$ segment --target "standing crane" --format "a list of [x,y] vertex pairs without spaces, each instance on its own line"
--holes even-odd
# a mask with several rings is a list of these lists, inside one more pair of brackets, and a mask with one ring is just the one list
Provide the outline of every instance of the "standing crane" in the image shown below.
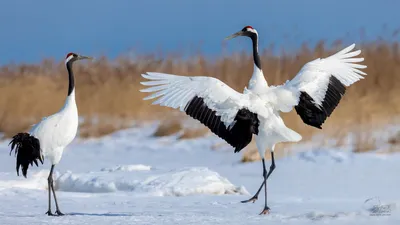
[[[256,201],[261,190],[265,185],[265,205],[260,214],[267,214],[270,210],[267,204],[267,179],[275,169],[274,150],[276,144],[282,142],[297,142],[302,139],[301,135],[285,126],[284,122],[280,116],[280,112],[289,112],[294,108],[305,124],[321,129],[321,125],[331,114],[338,104],[345,92],[346,87],[363,78],[364,72],[360,70],[367,67],[356,63],[362,62],[364,58],[355,58],[361,51],[352,51],[355,45],[353,44],[335,54],[323,59],[316,59],[304,65],[296,76],[291,80],[279,86],[268,86],[262,71],[261,62],[258,50],[258,33],[252,26],[246,26],[240,31],[226,38],[230,39],[240,36],[249,37],[252,41],[254,65],[253,73],[248,85],[241,94],[218,79],[211,77],[198,76],[188,77],[162,73],[150,72],[141,75],[148,80],[140,83],[148,87],[140,92],[155,92],[143,99],[146,100],[158,98],[153,104],[179,109],[205,125],[214,133],[235,148],[234,153],[238,152],[250,143],[254,134],[257,148],[262,160],[263,170],[263,181],[255,195],[244,203]],[[271,155],[271,164],[268,174],[265,164],[265,152],[269,148]]]
[[[66,55],[65,63],[69,77],[68,94],[64,105],[61,110],[54,114],[44,118],[31,129],[29,133],[19,133],[14,136],[11,141],[11,149],[10,154],[15,149],[16,159],[16,167],[18,177],[20,167],[23,175],[26,179],[28,167],[34,163],[38,166],[38,159],[42,164],[45,157],[51,162],[51,167],[48,179],[48,211],[45,213],[50,216],[56,215],[60,216],[64,215],[60,210],[57,200],[52,176],[55,165],[58,164],[62,156],[63,151],[66,146],[72,142],[76,135],[78,126],[78,115],[77,106],[75,100],[75,89],[73,69],[73,62],[84,59],[91,59],[91,57],[83,56],[74,53],[70,53]],[[52,213],[51,208],[51,192],[53,192],[56,208],[55,214]]]

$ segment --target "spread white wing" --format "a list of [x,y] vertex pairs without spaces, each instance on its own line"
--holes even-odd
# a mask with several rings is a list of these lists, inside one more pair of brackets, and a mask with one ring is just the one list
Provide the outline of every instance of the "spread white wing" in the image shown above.
[[365,58],[356,58],[361,52],[360,50],[352,51],[356,44],[352,44],[339,52],[326,58],[314,60],[305,64],[296,76],[291,80],[280,86],[274,87],[273,91],[277,98],[276,107],[278,110],[286,112],[291,110],[293,105],[305,124],[319,128],[331,114],[338,104],[344,94],[347,87],[360,80],[366,73],[360,70],[367,67],[358,63],[363,62]]
[[215,78],[210,77],[198,76],[191,77],[174,75],[170,74],[150,72],[141,76],[151,81],[140,82],[143,86],[152,86],[140,91],[142,92],[155,92],[144,99],[146,100],[150,99],[159,98],[153,104],[179,109],[205,125],[213,132],[233,146],[238,151],[246,146],[251,140],[253,133],[258,133],[258,119],[255,112],[249,112],[249,101],[248,96],[237,92],[221,81]]

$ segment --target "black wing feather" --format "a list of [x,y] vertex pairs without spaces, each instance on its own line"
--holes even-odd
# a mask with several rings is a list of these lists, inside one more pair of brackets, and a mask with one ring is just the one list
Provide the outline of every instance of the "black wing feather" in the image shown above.
[[325,121],[332,113],[337,106],[340,101],[346,90],[345,86],[335,77],[331,76],[329,80],[328,87],[321,107],[318,107],[315,103],[314,99],[306,92],[301,92],[300,97],[299,104],[295,108],[297,113],[301,118],[305,124],[321,129],[323,128],[321,126]]
[[187,104],[185,110],[186,114],[199,121],[206,126],[215,134],[226,141],[230,145],[235,148],[235,152],[238,152],[245,147],[251,142],[252,136],[254,134],[258,134],[259,119],[256,114],[244,108],[239,110],[235,118],[235,124],[228,129],[221,120],[221,116],[216,116],[216,111],[211,110],[204,102],[203,98],[196,96]]
[[13,150],[15,150],[15,155],[17,156],[16,165],[17,174],[19,177],[19,169],[21,166],[23,176],[26,177],[29,164],[32,166],[34,162],[38,166],[37,158],[43,165],[40,149],[40,143],[38,139],[31,135],[27,133],[19,133],[14,136],[9,144],[11,144],[11,148],[10,155]]

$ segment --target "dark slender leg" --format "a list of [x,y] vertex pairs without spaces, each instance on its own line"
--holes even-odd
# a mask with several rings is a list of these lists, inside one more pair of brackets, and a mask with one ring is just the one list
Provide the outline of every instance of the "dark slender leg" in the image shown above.
[[54,215],[51,211],[51,199],[52,183],[53,182],[52,175],[54,167],[54,165],[52,165],[51,168],[48,179],[48,211],[45,213],[50,216],[54,216]]
[[254,196],[247,200],[240,201],[242,202],[240,203],[245,203],[252,202],[254,203],[257,199],[258,201],[258,196],[261,190],[264,185],[264,181],[263,181],[259,188]]
[[270,170],[266,176],[266,179],[264,173],[266,173],[265,166],[264,158],[262,161],[263,161],[263,173],[264,179],[262,183],[256,193],[253,197],[247,200],[241,201],[243,203],[253,202],[254,203],[258,198],[258,196],[262,189],[266,184],[265,180],[268,179],[272,172],[275,168],[274,152],[271,152],[271,158],[272,164],[271,162]]
[[256,193],[253,197],[247,200],[241,201],[243,203],[253,202],[254,203],[258,198],[258,196],[263,187],[265,183],[267,173],[265,165],[265,161],[263,157],[262,161],[263,167],[263,176],[264,178],[262,183]]
[[59,216],[61,216],[66,215],[62,213],[59,208],[57,200],[56,195],[54,188],[54,184],[52,184],[52,189],[55,202],[56,206],[56,211],[55,213]]
[[272,160],[271,164],[270,169],[267,175],[267,180],[268,178],[272,173],[276,167],[274,157],[274,152],[271,152],[271,162]]
[[53,196],[55,201],[56,207],[56,215],[61,216],[64,215],[59,209],[59,208],[55,192],[54,187],[53,176],[53,172],[55,165],[52,165],[50,171],[50,173],[48,179],[49,197],[49,207],[47,212],[45,213],[50,216],[54,216],[55,214],[54,215],[51,211],[51,191],[53,192]]
[[264,188],[265,192],[265,204],[264,208],[259,215],[265,214],[269,214],[270,209],[267,205],[267,187],[266,183],[267,179],[266,178],[264,183],[265,183],[264,187],[265,186]]
[[[53,196],[55,201],[56,209],[55,213],[59,216],[63,216],[64,214],[60,211],[56,195],[54,188],[54,183],[52,179],[51,185],[52,193],[53,191]],[[54,165],[51,167],[54,168]]]
[[[264,179],[265,201],[265,205],[263,211],[259,214],[269,214],[270,209],[267,205],[267,186],[266,182],[268,178],[272,173],[272,172],[275,168],[274,152],[272,150],[271,153],[271,164],[269,172],[265,175],[264,173]],[[265,165],[263,162],[264,168],[265,169]],[[264,170],[265,171],[266,173],[266,170]]]

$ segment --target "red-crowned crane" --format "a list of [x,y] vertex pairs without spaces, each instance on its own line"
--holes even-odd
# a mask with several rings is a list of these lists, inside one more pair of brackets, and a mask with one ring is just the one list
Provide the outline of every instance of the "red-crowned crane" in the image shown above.
[[[360,50],[352,51],[355,45],[353,44],[335,54],[323,59],[316,59],[304,65],[296,76],[291,80],[279,86],[268,86],[261,68],[261,62],[258,50],[258,33],[252,26],[246,26],[240,31],[226,38],[229,39],[240,36],[245,36],[250,38],[252,42],[254,63],[253,75],[243,93],[237,92],[224,83],[214,77],[195,76],[191,77],[152,72],[141,75],[150,81],[141,82],[142,85],[151,86],[141,92],[155,92],[143,100],[159,98],[152,103],[179,109],[205,125],[215,134],[235,148],[234,152],[238,152],[249,144],[254,133],[257,148],[262,159],[263,171],[263,181],[255,195],[242,203],[256,201],[261,190],[265,185],[265,206],[260,214],[268,214],[270,209],[267,204],[267,198],[266,181],[275,168],[274,149],[276,144],[282,142],[297,142],[303,139],[300,135],[286,126],[280,116],[280,112],[289,112],[294,108],[305,124],[321,129],[321,125],[331,114],[343,96],[347,87],[363,78],[364,72],[360,70],[367,67],[358,63],[365,59],[354,57],[360,54]],[[271,165],[267,174],[265,163],[265,152],[268,148],[271,153]]]
[[[45,157],[51,162],[51,167],[48,179],[48,211],[45,213],[50,216],[56,215],[60,216],[64,215],[60,210],[55,193],[52,174],[55,166],[60,160],[65,147],[72,142],[76,135],[78,126],[78,113],[75,98],[75,89],[73,69],[73,63],[78,60],[87,59],[91,59],[91,57],[83,56],[74,53],[70,53],[66,55],[65,63],[69,77],[68,94],[64,105],[61,110],[54,114],[44,118],[31,129],[29,133],[19,133],[14,136],[11,141],[11,151],[15,150],[16,158],[16,166],[17,174],[18,176],[20,167],[23,175],[26,179],[28,167],[34,163],[38,166],[38,159],[42,164]],[[51,192],[53,192],[56,208],[55,214],[52,213],[51,208]]]

